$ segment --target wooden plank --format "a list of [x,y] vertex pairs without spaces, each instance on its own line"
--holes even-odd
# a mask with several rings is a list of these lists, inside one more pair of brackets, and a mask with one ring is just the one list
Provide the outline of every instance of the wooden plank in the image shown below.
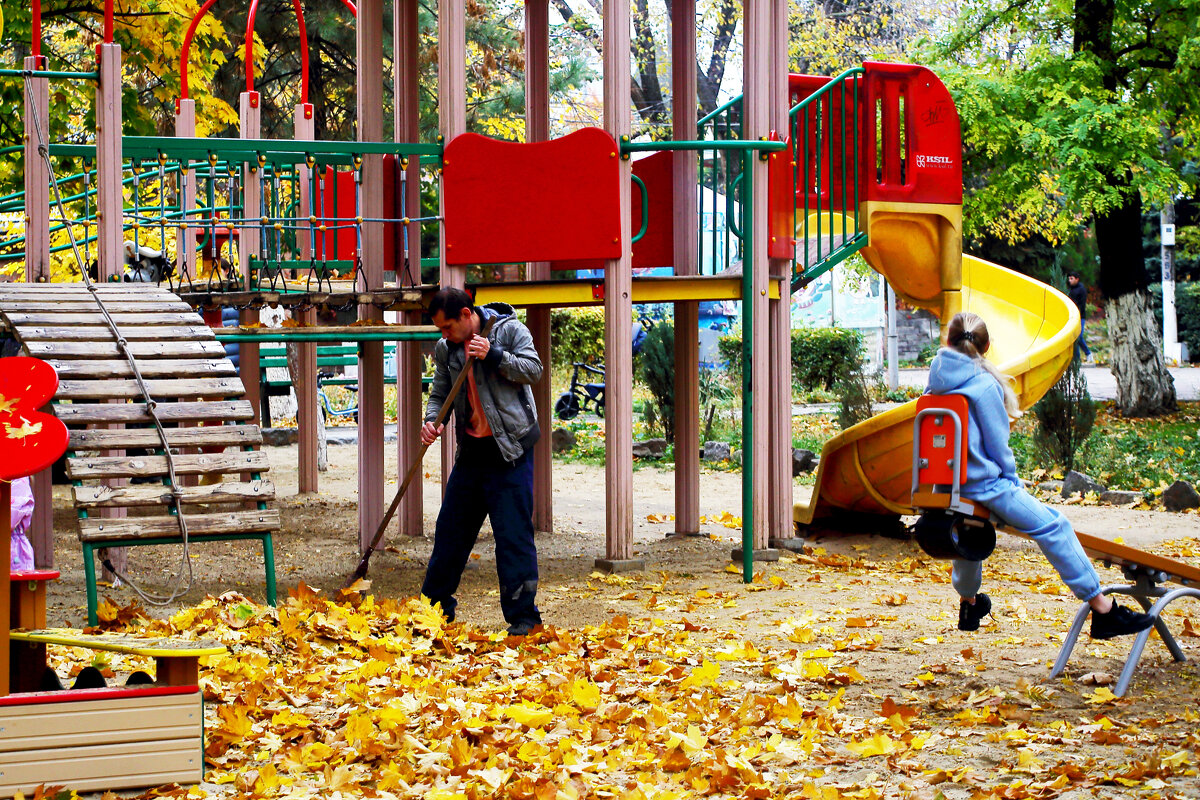
[[[220,447],[261,445],[263,436],[257,425],[217,425],[189,428],[165,428],[168,445],[172,447]],[[156,428],[125,428],[121,429],[91,429],[71,431],[68,449],[80,452],[94,450],[115,450],[131,448],[159,448],[163,444]]]
[[[167,475],[167,460],[165,456],[117,457],[87,455],[66,460],[67,476],[74,480],[109,478],[163,476]],[[266,454],[260,451],[186,455],[173,456],[175,475],[245,472],[266,472],[270,469]]]
[[[99,313],[99,303],[90,299],[43,299],[21,298],[19,302],[9,304],[0,298],[0,308],[10,304],[11,308],[5,309],[6,313],[80,313],[84,312]],[[126,298],[112,299],[102,298],[101,302],[110,314],[123,313],[194,313],[192,306],[179,300],[167,298]]]
[[[177,516],[155,516],[154,517],[90,518],[79,520],[79,535],[82,542],[101,542],[111,540],[168,537],[177,537],[181,534]],[[190,540],[195,541],[207,535],[266,532],[277,530],[281,527],[278,509],[266,509],[205,514],[187,514],[185,518]]]
[[[24,346],[29,355],[40,358],[116,359],[124,356],[114,341],[28,341]],[[138,358],[222,357],[226,354],[220,342],[212,341],[128,341],[128,351]]]
[[173,638],[154,638],[140,637],[123,634],[85,634],[78,630],[65,628],[51,628],[42,630],[17,632],[16,640],[20,641],[82,648],[149,657],[182,657],[193,658],[201,656],[226,653],[226,645],[210,640],[189,640]]
[[199,691],[180,694],[114,697],[98,699],[0,707],[0,754],[60,747],[78,747],[111,743],[115,739],[122,742],[151,741],[160,737],[163,729],[176,729],[174,738],[198,734],[202,723],[201,699]]
[[[41,293],[79,294],[88,295],[92,293],[84,283],[80,282],[63,282],[28,284],[10,284],[0,288],[3,293],[15,295]],[[114,282],[108,283],[93,284],[94,291],[101,294],[155,294],[174,295],[171,291],[155,283]]]
[[[61,313],[42,313],[4,312],[9,324],[18,328],[25,325],[107,325],[104,315],[97,312]],[[110,314],[116,325],[195,325],[203,322],[196,313],[159,313],[118,312]]]
[[[138,362],[138,370],[143,378],[169,378],[233,376],[238,372],[228,358],[209,358],[181,360],[157,359]],[[60,380],[115,378],[133,378],[133,369],[127,359],[99,360],[79,360],[47,359],[56,370]]]
[[[73,486],[74,501],[77,508],[108,507],[124,507],[166,505],[170,503],[172,495],[169,487],[140,485],[120,486]],[[262,479],[241,483],[228,483],[182,487],[180,501],[185,507],[196,504],[242,502],[274,500],[276,491],[272,482]]]
[[[245,400],[230,401],[188,402],[166,402],[158,403],[155,410],[159,419],[165,422],[215,421],[233,421],[253,419],[255,409]],[[66,424],[149,423],[153,420],[144,403],[109,404],[105,403],[56,404],[53,408],[55,415]]]
[[[52,327],[38,326],[23,326],[17,330],[22,341],[61,340],[110,342],[115,337],[107,326]],[[213,338],[213,330],[205,326],[187,326],[165,329],[158,326],[118,326],[119,333],[128,340],[209,340]]]
[[144,740],[133,743],[114,743],[76,748],[52,748],[0,756],[4,776],[0,785],[0,794],[11,795],[17,791],[33,792],[40,784],[68,785],[75,791],[108,790],[161,785],[167,783],[196,784],[203,778],[202,733],[179,738],[173,730],[163,730],[157,734],[149,746]]
[[[144,380],[145,390],[153,398],[213,397],[220,398],[230,398],[242,396],[246,392],[239,377],[227,378],[151,379]],[[139,399],[145,396],[142,385],[135,379],[110,379],[106,380],[66,380],[60,381],[55,397],[56,402],[66,399],[113,399],[122,398]]]

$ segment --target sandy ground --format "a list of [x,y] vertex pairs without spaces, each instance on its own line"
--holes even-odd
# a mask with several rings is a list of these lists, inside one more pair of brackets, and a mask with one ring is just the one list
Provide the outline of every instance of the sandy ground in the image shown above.
[[[982,770],[1012,762],[1014,744],[1001,734],[1034,718],[1041,731],[1057,723],[1085,727],[1104,715],[1144,736],[1068,738],[1059,754],[1112,773],[1180,751],[1190,759],[1159,792],[1113,784],[1061,795],[1069,797],[1200,797],[1198,715],[1200,707],[1200,607],[1188,599],[1176,604],[1166,618],[1183,647],[1189,663],[1174,663],[1160,641],[1151,638],[1128,698],[1097,707],[1092,675],[1119,675],[1131,641],[1097,642],[1083,636],[1063,680],[1045,680],[1077,605],[1032,544],[1005,536],[985,569],[985,590],[991,593],[996,609],[977,634],[957,631],[957,608],[945,562],[930,561],[910,542],[876,536],[838,536],[808,541],[809,551],[760,566],[761,581],[746,587],[728,560],[740,532],[711,521],[700,538],[667,537],[673,505],[673,473],[650,466],[635,474],[635,552],[648,563],[646,572],[612,576],[595,573],[594,560],[604,554],[605,503],[603,467],[558,463],[555,468],[555,531],[538,537],[541,584],[539,604],[547,623],[564,628],[601,623],[620,613],[634,619],[693,620],[742,640],[777,647],[804,626],[829,641],[864,637],[851,662],[864,679],[847,685],[846,706],[869,716],[887,696],[919,704],[954,737],[956,715],[967,707],[1011,707],[1013,696],[1030,698],[1010,716],[998,717],[993,736],[959,739],[931,762],[952,770],[965,763]],[[322,475],[320,495],[296,495],[295,448],[268,448],[285,524],[275,546],[280,596],[301,582],[328,591],[340,587],[357,563],[355,447],[330,447],[330,470]],[[1074,505],[1062,507],[1079,529],[1200,565],[1200,515]],[[439,481],[431,452],[424,483],[425,535],[397,537],[371,561],[372,593],[403,597],[419,591],[438,502]],[[174,607],[234,588],[260,601],[264,596],[260,554],[254,544],[220,543],[192,546],[195,585]],[[66,492],[56,490],[57,560],[64,577],[50,589],[50,624],[81,625],[84,617],[83,579]],[[460,591],[459,620],[492,632],[503,627],[497,595],[492,541],[485,528]],[[713,471],[702,477],[701,513],[710,518],[740,513],[740,474]],[[155,547],[132,551],[133,577],[160,591],[179,562],[179,547]],[[129,603],[134,594],[124,588],[103,591],[119,604]],[[389,500],[397,472],[394,449],[389,448]],[[1118,570],[1101,568],[1102,582],[1121,582]],[[970,797],[966,786],[946,791],[945,797]]]

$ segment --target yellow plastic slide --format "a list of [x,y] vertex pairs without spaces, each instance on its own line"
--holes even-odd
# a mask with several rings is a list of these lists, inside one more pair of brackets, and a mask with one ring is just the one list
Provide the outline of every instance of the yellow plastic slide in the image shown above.
[[[909,209],[868,209],[870,247],[863,251],[869,263],[886,277],[902,298],[931,310],[944,320],[961,309],[978,313],[988,325],[992,345],[988,357],[1013,378],[1022,408],[1029,408],[1048,391],[1069,365],[1080,322],[1077,307],[1062,293],[1034,279],[974,257],[961,255],[961,241],[951,215],[914,213]],[[836,517],[846,511],[894,516],[915,513],[910,505],[913,423],[916,411],[915,400],[847,429],[824,445],[812,499],[794,506],[794,520],[803,526],[827,520],[836,529]]]

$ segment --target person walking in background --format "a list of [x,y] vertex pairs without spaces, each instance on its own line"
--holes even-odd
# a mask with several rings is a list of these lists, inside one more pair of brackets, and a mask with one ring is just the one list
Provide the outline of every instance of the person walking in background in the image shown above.
[[1068,295],[1079,309],[1081,329],[1075,347],[1075,355],[1081,359],[1082,363],[1091,364],[1096,363],[1086,340],[1085,331],[1087,296],[1087,287],[1082,283],[1080,273],[1073,271],[1068,274],[1067,279],[1069,288]]
[[[1009,444],[1010,422],[1021,413],[1009,378],[983,357],[989,349],[990,339],[986,325],[978,315],[960,311],[947,325],[947,346],[941,348],[931,364],[928,391],[933,394],[961,394],[969,402],[967,479],[961,488],[962,497],[982,504],[1003,522],[1029,535],[1074,595],[1092,608],[1090,636],[1099,640],[1140,632],[1153,624],[1152,616],[1119,605],[1101,591],[1100,580],[1067,518],[1057,510],[1042,504],[1026,492],[1016,471],[1016,460]],[[990,597],[981,591],[982,561],[954,560],[951,582],[960,599],[958,629],[965,631],[977,631],[981,619],[992,611]]]
[[430,446],[445,428],[434,424],[450,389],[470,356],[474,358],[465,387],[453,400],[458,449],[436,524],[433,548],[421,593],[440,606],[448,621],[454,621],[457,603],[454,596],[485,517],[490,518],[495,542],[501,606],[511,636],[525,636],[543,621],[535,602],[538,583],[538,569],[532,517],[533,495],[533,446],[540,434],[531,386],[541,378],[543,367],[528,329],[517,319],[511,306],[500,302],[474,308],[470,296],[459,288],[444,288],[434,295],[429,308],[433,323],[443,332],[434,352],[435,372],[421,436],[422,444]]

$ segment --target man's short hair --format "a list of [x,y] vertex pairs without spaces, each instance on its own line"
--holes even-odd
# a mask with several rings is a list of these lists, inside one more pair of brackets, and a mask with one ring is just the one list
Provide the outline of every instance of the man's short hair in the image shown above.
[[462,309],[474,309],[472,299],[469,294],[460,288],[450,287],[442,289],[435,293],[431,300],[428,311],[431,317],[440,311],[446,319],[456,318],[461,315]]
[[1081,276],[1079,272],[1075,270],[1072,270],[1066,274],[1068,278],[1074,278],[1081,281]]

